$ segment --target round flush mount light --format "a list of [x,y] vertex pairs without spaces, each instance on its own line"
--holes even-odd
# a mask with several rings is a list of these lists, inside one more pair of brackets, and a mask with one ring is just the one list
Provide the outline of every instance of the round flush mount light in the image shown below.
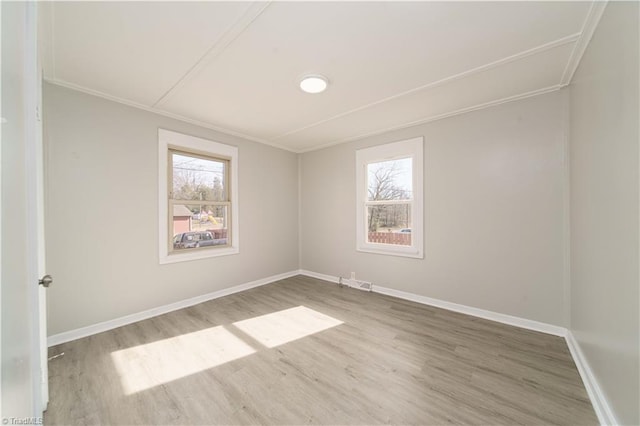
[[328,79],[321,75],[307,75],[302,78],[299,83],[300,89],[307,93],[316,94],[325,91],[328,85]]

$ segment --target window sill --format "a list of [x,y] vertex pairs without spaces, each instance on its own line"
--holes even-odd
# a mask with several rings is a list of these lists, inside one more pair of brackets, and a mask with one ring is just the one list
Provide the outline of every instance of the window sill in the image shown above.
[[420,259],[424,259],[424,254],[414,248],[408,248],[404,249],[398,248],[374,247],[364,246],[366,247],[356,247],[358,252],[370,253],[382,255],[404,257]]
[[207,250],[199,250],[191,252],[180,253],[176,253],[168,255],[161,255],[159,261],[160,264],[167,264],[197,260],[208,258],[218,257],[237,254],[239,253],[239,248],[235,247],[224,248]]

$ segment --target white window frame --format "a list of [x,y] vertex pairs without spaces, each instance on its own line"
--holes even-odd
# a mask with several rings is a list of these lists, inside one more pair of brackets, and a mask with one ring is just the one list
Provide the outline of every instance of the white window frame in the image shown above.
[[[424,259],[423,197],[423,151],[424,137],[417,137],[412,139],[356,150],[356,199],[357,203],[356,234],[356,250],[362,252]],[[413,200],[409,203],[411,207],[412,229],[411,246],[405,246],[389,244],[371,243],[367,241],[368,231],[367,223],[368,189],[368,179],[367,166],[372,163],[395,160],[404,158],[412,158],[412,190]]]
[[[159,256],[159,263],[164,264],[237,254],[239,250],[238,173],[238,148],[233,146],[164,129],[158,129],[158,214]],[[231,226],[230,238],[231,242],[227,246],[208,249],[179,252],[169,250],[173,237],[169,238],[169,196],[171,189],[168,181],[169,149],[181,150],[201,153],[213,157],[221,157],[229,160],[229,170],[228,174],[230,182],[224,182],[229,185],[230,211],[229,217]]]

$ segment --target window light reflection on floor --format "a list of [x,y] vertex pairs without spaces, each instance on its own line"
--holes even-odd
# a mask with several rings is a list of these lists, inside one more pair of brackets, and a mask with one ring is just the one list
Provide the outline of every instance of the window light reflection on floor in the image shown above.
[[222,326],[218,326],[112,352],[111,355],[125,392],[128,395],[202,371],[246,356],[255,353],[254,349],[249,345]]
[[271,348],[305,337],[336,326],[342,324],[343,322],[324,314],[303,306],[288,309],[236,322],[232,324],[265,346]]
[[[126,395],[130,395],[163,384],[180,379],[255,353],[260,344],[268,348],[272,348],[342,324],[343,322],[303,306],[299,306],[233,323],[234,329],[232,333],[226,326],[217,326],[112,352],[111,356]],[[243,333],[249,336],[245,339],[250,342],[256,341],[255,348],[241,338]]]

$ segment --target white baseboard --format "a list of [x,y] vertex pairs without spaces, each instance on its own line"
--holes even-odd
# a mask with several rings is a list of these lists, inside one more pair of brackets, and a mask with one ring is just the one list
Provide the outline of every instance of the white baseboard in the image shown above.
[[163,314],[202,303],[211,300],[267,284],[297,275],[299,271],[295,270],[249,282],[213,292],[180,301],[126,316],[57,334],[48,337],[47,342],[49,347],[106,331]]
[[339,283],[339,277],[318,273],[311,271],[301,269],[297,272],[301,275],[309,276],[310,277],[315,278],[332,283]]
[[[450,302],[393,289],[384,287],[374,284],[372,291],[378,293],[387,295],[431,306],[439,307],[444,309],[490,320],[526,329],[562,337],[566,336],[567,332],[566,328],[545,323],[504,314]],[[300,274],[334,283],[339,283],[339,277],[332,276],[305,270],[299,270]]]
[[374,285],[373,292],[375,292],[408,300],[427,305],[433,306],[460,313],[522,328],[562,337],[566,336],[567,330],[566,328],[532,320],[491,311],[432,298],[411,293]]
[[601,389],[581,349],[579,344],[573,335],[569,330],[566,337],[567,344],[579,372],[592,404],[601,425],[615,425],[620,424],[616,419],[609,403]]

